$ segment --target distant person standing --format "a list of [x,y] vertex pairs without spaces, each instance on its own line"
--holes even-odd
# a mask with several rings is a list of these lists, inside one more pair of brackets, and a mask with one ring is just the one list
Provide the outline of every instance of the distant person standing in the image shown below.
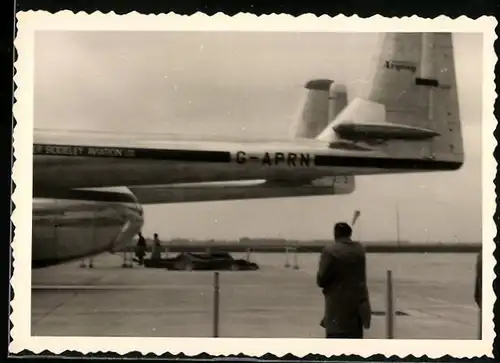
[[161,258],[162,247],[160,242],[159,237],[157,233],[154,233],[154,239],[153,243],[151,256],[151,260],[161,260],[162,256]]
[[477,305],[481,310],[482,306],[482,261],[481,254],[480,252],[477,256],[476,265],[476,269],[475,288],[474,295],[475,301]]
[[146,253],[147,247],[146,241],[141,232],[139,232],[138,235],[138,242],[137,242],[135,254],[137,258],[137,263],[138,261],[139,265],[143,265],[144,263],[144,258]]
[[369,329],[371,321],[371,312],[366,275],[366,257],[364,247],[358,242],[351,241],[352,229],[347,223],[337,223],[334,228],[334,243],[325,246],[321,254],[317,276],[317,284],[322,290],[325,300],[325,310],[321,325],[325,330],[327,338],[340,338],[363,339],[363,328]]

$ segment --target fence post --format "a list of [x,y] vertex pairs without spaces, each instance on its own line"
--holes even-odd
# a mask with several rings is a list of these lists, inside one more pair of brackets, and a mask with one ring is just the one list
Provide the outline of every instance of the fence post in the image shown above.
[[214,276],[213,274],[214,279],[213,283],[214,291],[213,300],[214,298],[213,305],[213,336],[214,338],[219,337],[219,292],[220,288],[219,281],[219,272],[214,272]]
[[386,293],[386,339],[394,339],[394,316],[395,318],[394,309],[393,283],[392,278],[392,271],[387,269]]

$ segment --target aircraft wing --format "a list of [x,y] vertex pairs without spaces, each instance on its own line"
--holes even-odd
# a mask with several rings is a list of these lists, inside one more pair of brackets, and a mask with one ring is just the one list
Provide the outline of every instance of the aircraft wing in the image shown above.
[[169,135],[138,135],[91,133],[59,133],[55,135],[37,131],[34,143],[34,171],[33,178],[35,191],[46,188],[78,188],[120,186],[155,185],[241,180],[296,181],[313,180],[327,176],[344,175],[375,174],[393,171],[440,170],[453,170],[457,168],[457,162],[436,161],[423,158],[399,159],[371,149],[347,147],[344,140],[341,145],[315,140],[230,140],[173,136]]

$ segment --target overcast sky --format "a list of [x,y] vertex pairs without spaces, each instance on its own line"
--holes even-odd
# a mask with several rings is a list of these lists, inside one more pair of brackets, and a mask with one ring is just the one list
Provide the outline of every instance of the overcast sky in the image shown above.
[[[379,34],[332,33],[114,32],[39,32],[36,37],[35,56],[35,128],[181,133],[225,135],[286,137],[297,113],[304,91],[302,85],[311,78],[331,78],[348,86],[351,97],[362,83]],[[243,236],[266,236],[301,239],[330,237],[333,221],[350,219],[354,209],[361,209],[362,215],[356,233],[365,240],[392,239],[396,237],[396,204],[400,209],[401,238],[415,241],[444,240],[481,241],[481,107],[482,51],[481,34],[456,34],[454,39],[460,106],[465,142],[466,162],[461,171],[450,173],[358,177],[356,190],[352,195],[257,201],[241,201],[147,206],[144,232],[149,235],[157,231],[161,237],[232,238]]]

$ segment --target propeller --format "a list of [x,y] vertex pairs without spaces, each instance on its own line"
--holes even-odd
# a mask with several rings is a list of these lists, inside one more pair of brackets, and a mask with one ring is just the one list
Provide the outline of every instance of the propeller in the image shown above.
[[357,221],[360,216],[360,214],[361,214],[359,210],[355,210],[353,216],[352,222],[352,226],[354,226],[355,222]]

